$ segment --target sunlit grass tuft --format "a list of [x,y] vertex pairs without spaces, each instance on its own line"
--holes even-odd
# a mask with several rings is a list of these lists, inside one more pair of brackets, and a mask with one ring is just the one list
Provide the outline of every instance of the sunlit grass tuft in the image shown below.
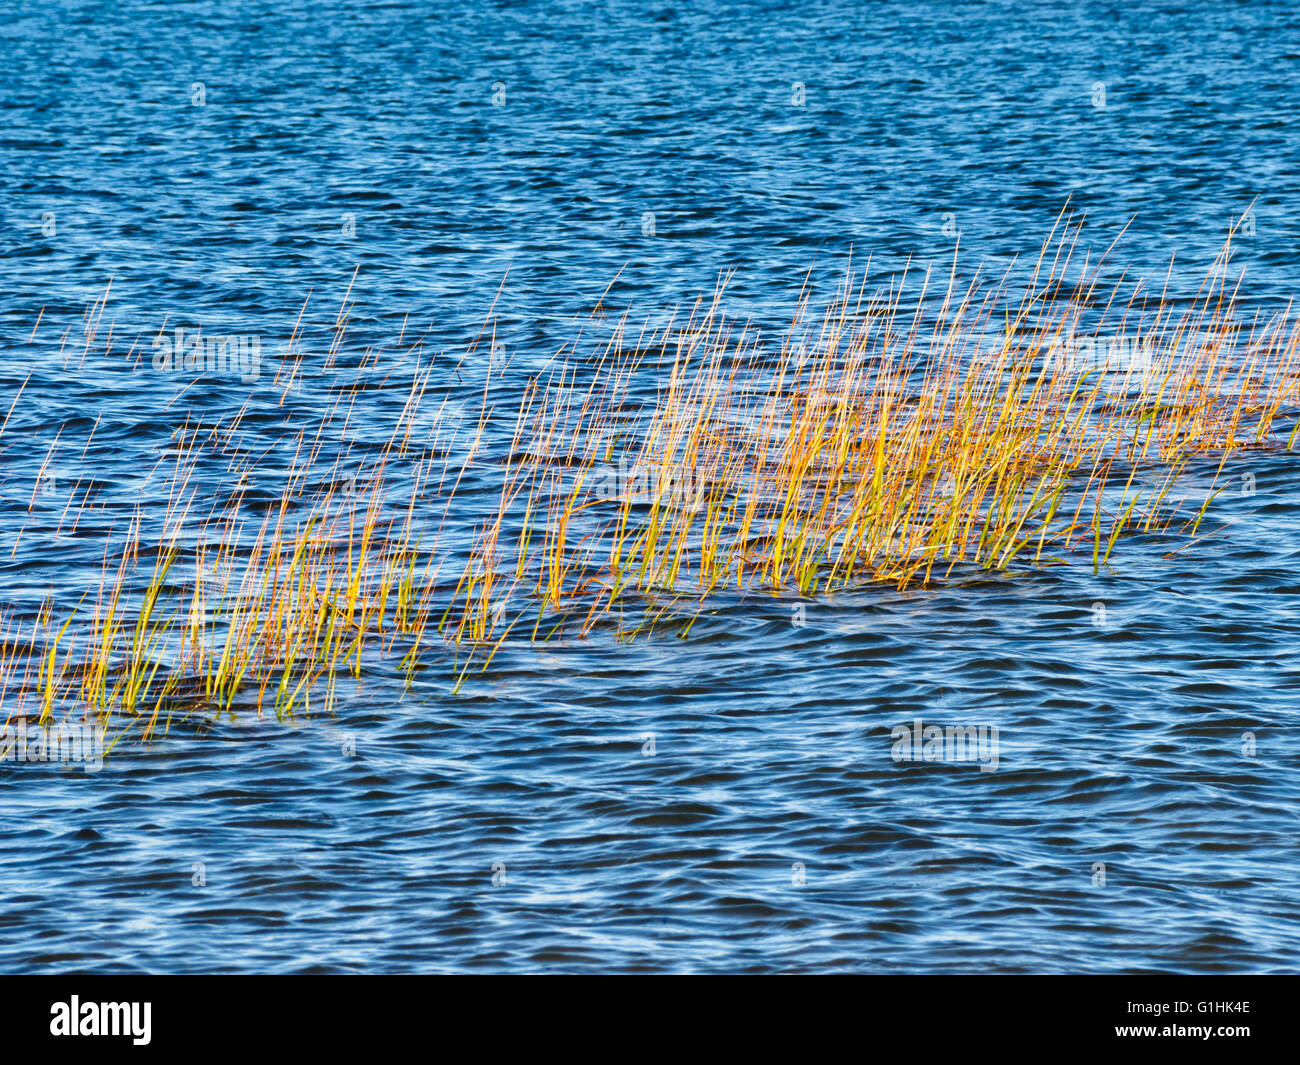
[[[1234,452],[1289,448],[1297,399],[1297,324],[1289,312],[1247,324],[1226,278],[1226,249],[1193,302],[1100,291],[1100,268],[1071,270],[1075,238],[1052,235],[1026,283],[908,276],[877,292],[851,272],[828,305],[816,311],[805,292],[793,325],[777,342],[728,317],[725,279],[707,302],[632,339],[626,315],[589,357],[572,349],[523,381],[490,358],[474,391],[442,383],[429,402],[432,367],[418,366],[389,439],[337,458],[323,486],[298,471],[254,511],[244,489],[255,468],[211,498],[201,498],[193,475],[198,452],[237,435],[240,423],[180,429],[164,514],[138,514],[118,540],[106,544],[100,583],[60,620],[47,602],[29,632],[13,617],[0,626],[0,718],[92,717],[147,739],[179,717],[246,710],[286,716],[305,706],[330,707],[340,679],[386,667],[410,676],[439,648],[452,650],[455,684],[488,665],[505,641],[588,635],[601,625],[625,640],[669,617],[693,618],[720,595],[826,595],[875,581],[906,589],[968,573],[1076,562],[1101,570],[1127,532],[1197,533],[1216,486],[1195,506],[1177,488],[1189,461],[1223,465]],[[292,438],[295,471],[314,469],[351,423],[359,387]],[[1121,338],[1120,358],[1078,358],[1095,338]],[[275,375],[287,396],[302,373],[294,362]]]

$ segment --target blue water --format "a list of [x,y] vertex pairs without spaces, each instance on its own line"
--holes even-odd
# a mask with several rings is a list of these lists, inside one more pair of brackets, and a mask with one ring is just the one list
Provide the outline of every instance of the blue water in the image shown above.
[[[162,489],[146,475],[184,421],[213,425],[238,413],[268,447],[334,401],[325,353],[346,300],[345,361],[371,347],[394,365],[415,333],[453,397],[452,367],[488,317],[520,365],[543,365],[602,306],[638,317],[689,305],[731,269],[730,305],[773,330],[788,321],[805,279],[828,296],[851,258],[883,284],[907,265],[962,263],[1023,271],[1066,204],[1085,220],[1079,245],[1131,271],[1192,293],[1232,223],[1253,206],[1252,232],[1234,243],[1248,305],[1277,310],[1295,293],[1300,190],[1292,122],[1300,62],[1300,15],[1291,4],[766,3],[341,4],[14,3],[0,17],[0,405],[13,412],[0,443],[5,612],[26,620],[47,592],[70,609],[97,581],[106,542]],[[102,770],[0,763],[0,967],[7,971],[645,971],[1270,972],[1294,969],[1300,946],[1295,646],[1300,635],[1300,466],[1290,453],[1233,458],[1228,482],[1256,488],[1219,497],[1208,536],[1176,553],[1159,537],[1127,539],[1108,569],[1054,568],[906,592],[871,587],[804,604],[768,597],[726,601],[689,631],[623,643],[601,638],[512,646],[457,693],[449,668],[421,670],[409,691],[375,668],[331,712],[279,721],[246,713],[114,752]],[[149,371],[149,337],[179,324],[264,337],[269,353],[289,344],[301,311],[310,372],[284,400],[267,382],[177,382]],[[915,721],[998,726],[998,766],[895,761],[892,730]],[[377,384],[357,400],[351,441],[387,438],[406,389]],[[215,456],[198,487],[218,495],[243,456]],[[61,520],[75,483],[94,496],[74,532]]]

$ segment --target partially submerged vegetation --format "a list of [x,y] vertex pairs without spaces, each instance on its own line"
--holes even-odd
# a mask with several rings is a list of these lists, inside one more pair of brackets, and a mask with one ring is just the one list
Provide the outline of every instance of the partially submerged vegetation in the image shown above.
[[[267,491],[254,465],[199,489],[197,456],[235,441],[242,418],[178,429],[163,513],[138,512],[117,541],[106,544],[100,582],[70,613],[47,601],[37,618],[12,616],[0,628],[0,719],[96,718],[148,738],[179,713],[330,705],[339,681],[382,662],[409,673],[450,647],[456,677],[487,667],[505,640],[587,635],[602,627],[624,638],[665,617],[691,620],[722,594],[828,595],[869,581],[914,588],[961,573],[1075,561],[1101,568],[1126,531],[1195,532],[1214,493],[1189,502],[1176,489],[1188,461],[1290,446],[1297,403],[1299,327],[1288,309],[1265,321],[1242,322],[1223,253],[1195,299],[1179,303],[1101,286],[1099,268],[1072,264],[1073,237],[1048,241],[1027,284],[913,276],[871,293],[852,272],[820,311],[805,292],[795,321],[778,343],[726,314],[725,284],[686,315],[633,334],[626,315],[580,358],[577,344],[528,377],[478,344],[460,366],[482,371],[471,400],[450,389],[441,363],[416,365],[402,412],[385,442],[342,449],[362,386],[341,390],[332,410],[289,435],[276,489]],[[302,355],[277,368],[280,402],[302,375]],[[333,365],[344,332],[340,329],[325,364]]]

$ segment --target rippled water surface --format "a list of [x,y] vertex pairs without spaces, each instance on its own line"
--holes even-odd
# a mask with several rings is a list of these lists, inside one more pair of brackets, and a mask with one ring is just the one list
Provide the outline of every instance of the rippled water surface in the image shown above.
[[[380,366],[357,401],[343,442],[388,439],[407,388],[387,385],[418,335],[439,396],[472,402],[477,355],[458,363],[488,317],[518,366],[541,368],[604,308],[636,318],[687,307],[730,269],[729,306],[778,333],[808,281],[829,296],[851,257],[883,285],[907,265],[949,263],[959,229],[963,263],[1015,271],[1034,256],[1066,202],[1086,219],[1079,246],[1132,270],[1192,293],[1235,218],[1255,208],[1233,258],[1250,305],[1278,310],[1295,291],[1300,192],[1292,118],[1300,74],[1300,19],[1290,4],[554,4],[277,3],[16,3],[0,14],[0,399],[9,415],[0,449],[5,609],[23,619],[47,593],[70,608],[97,585],[106,542],[163,489],[148,474],[183,425],[241,418],[271,457],[218,455],[198,472],[200,490],[218,496],[235,469],[278,470],[276,442],[336,401],[329,375],[369,348]],[[113,751],[102,771],[0,762],[0,966],[9,971],[1286,971],[1300,952],[1295,649],[1300,632],[1300,463],[1282,451],[1233,458],[1200,540],[1129,536],[1098,575],[1088,565],[1021,570],[922,589],[862,588],[801,604],[789,595],[722,598],[687,633],[510,643],[457,691],[450,655],[418,673],[408,691],[378,663],[344,685],[332,713],[233,717]],[[148,338],[179,325],[262,337],[267,360],[288,348],[298,323],[306,370],[288,391],[234,379],[182,382],[151,370]],[[895,761],[893,729],[914,723],[998,727],[997,765]],[[94,496],[75,525],[66,518],[71,484]],[[347,304],[337,367],[327,355]]]

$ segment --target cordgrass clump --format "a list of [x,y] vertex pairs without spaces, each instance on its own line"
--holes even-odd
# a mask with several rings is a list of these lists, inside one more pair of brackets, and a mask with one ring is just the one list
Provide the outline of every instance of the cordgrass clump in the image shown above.
[[[1103,292],[1100,265],[1072,270],[1077,232],[1047,241],[1027,282],[907,275],[876,291],[850,269],[830,303],[816,310],[806,289],[791,327],[775,340],[727,315],[726,277],[708,300],[632,337],[629,315],[602,327],[602,340],[565,348],[542,373],[523,374],[476,343],[451,374],[399,338],[415,361],[404,405],[383,443],[339,446],[380,362],[370,353],[329,410],[278,443],[293,457],[274,492],[258,491],[259,470],[243,467],[216,490],[196,475],[206,454],[240,450],[243,417],[178,429],[163,513],[138,512],[118,541],[106,543],[99,586],[61,619],[48,601],[36,619],[10,617],[0,632],[0,719],[91,718],[149,738],[176,715],[331,705],[339,680],[388,663],[407,674],[450,651],[458,686],[471,668],[486,669],[505,640],[585,636],[601,627],[625,639],[665,618],[692,620],[723,595],[826,595],[872,582],[915,588],[971,572],[1083,562],[1100,570],[1127,531],[1195,535],[1216,489],[1191,502],[1177,488],[1189,461],[1211,462],[1219,472],[1234,453],[1289,449],[1295,436],[1299,326],[1289,310],[1246,322],[1222,253],[1194,299],[1178,302],[1117,281]],[[303,355],[277,369],[281,405],[303,375]],[[343,311],[324,370],[335,369],[344,331]]]

